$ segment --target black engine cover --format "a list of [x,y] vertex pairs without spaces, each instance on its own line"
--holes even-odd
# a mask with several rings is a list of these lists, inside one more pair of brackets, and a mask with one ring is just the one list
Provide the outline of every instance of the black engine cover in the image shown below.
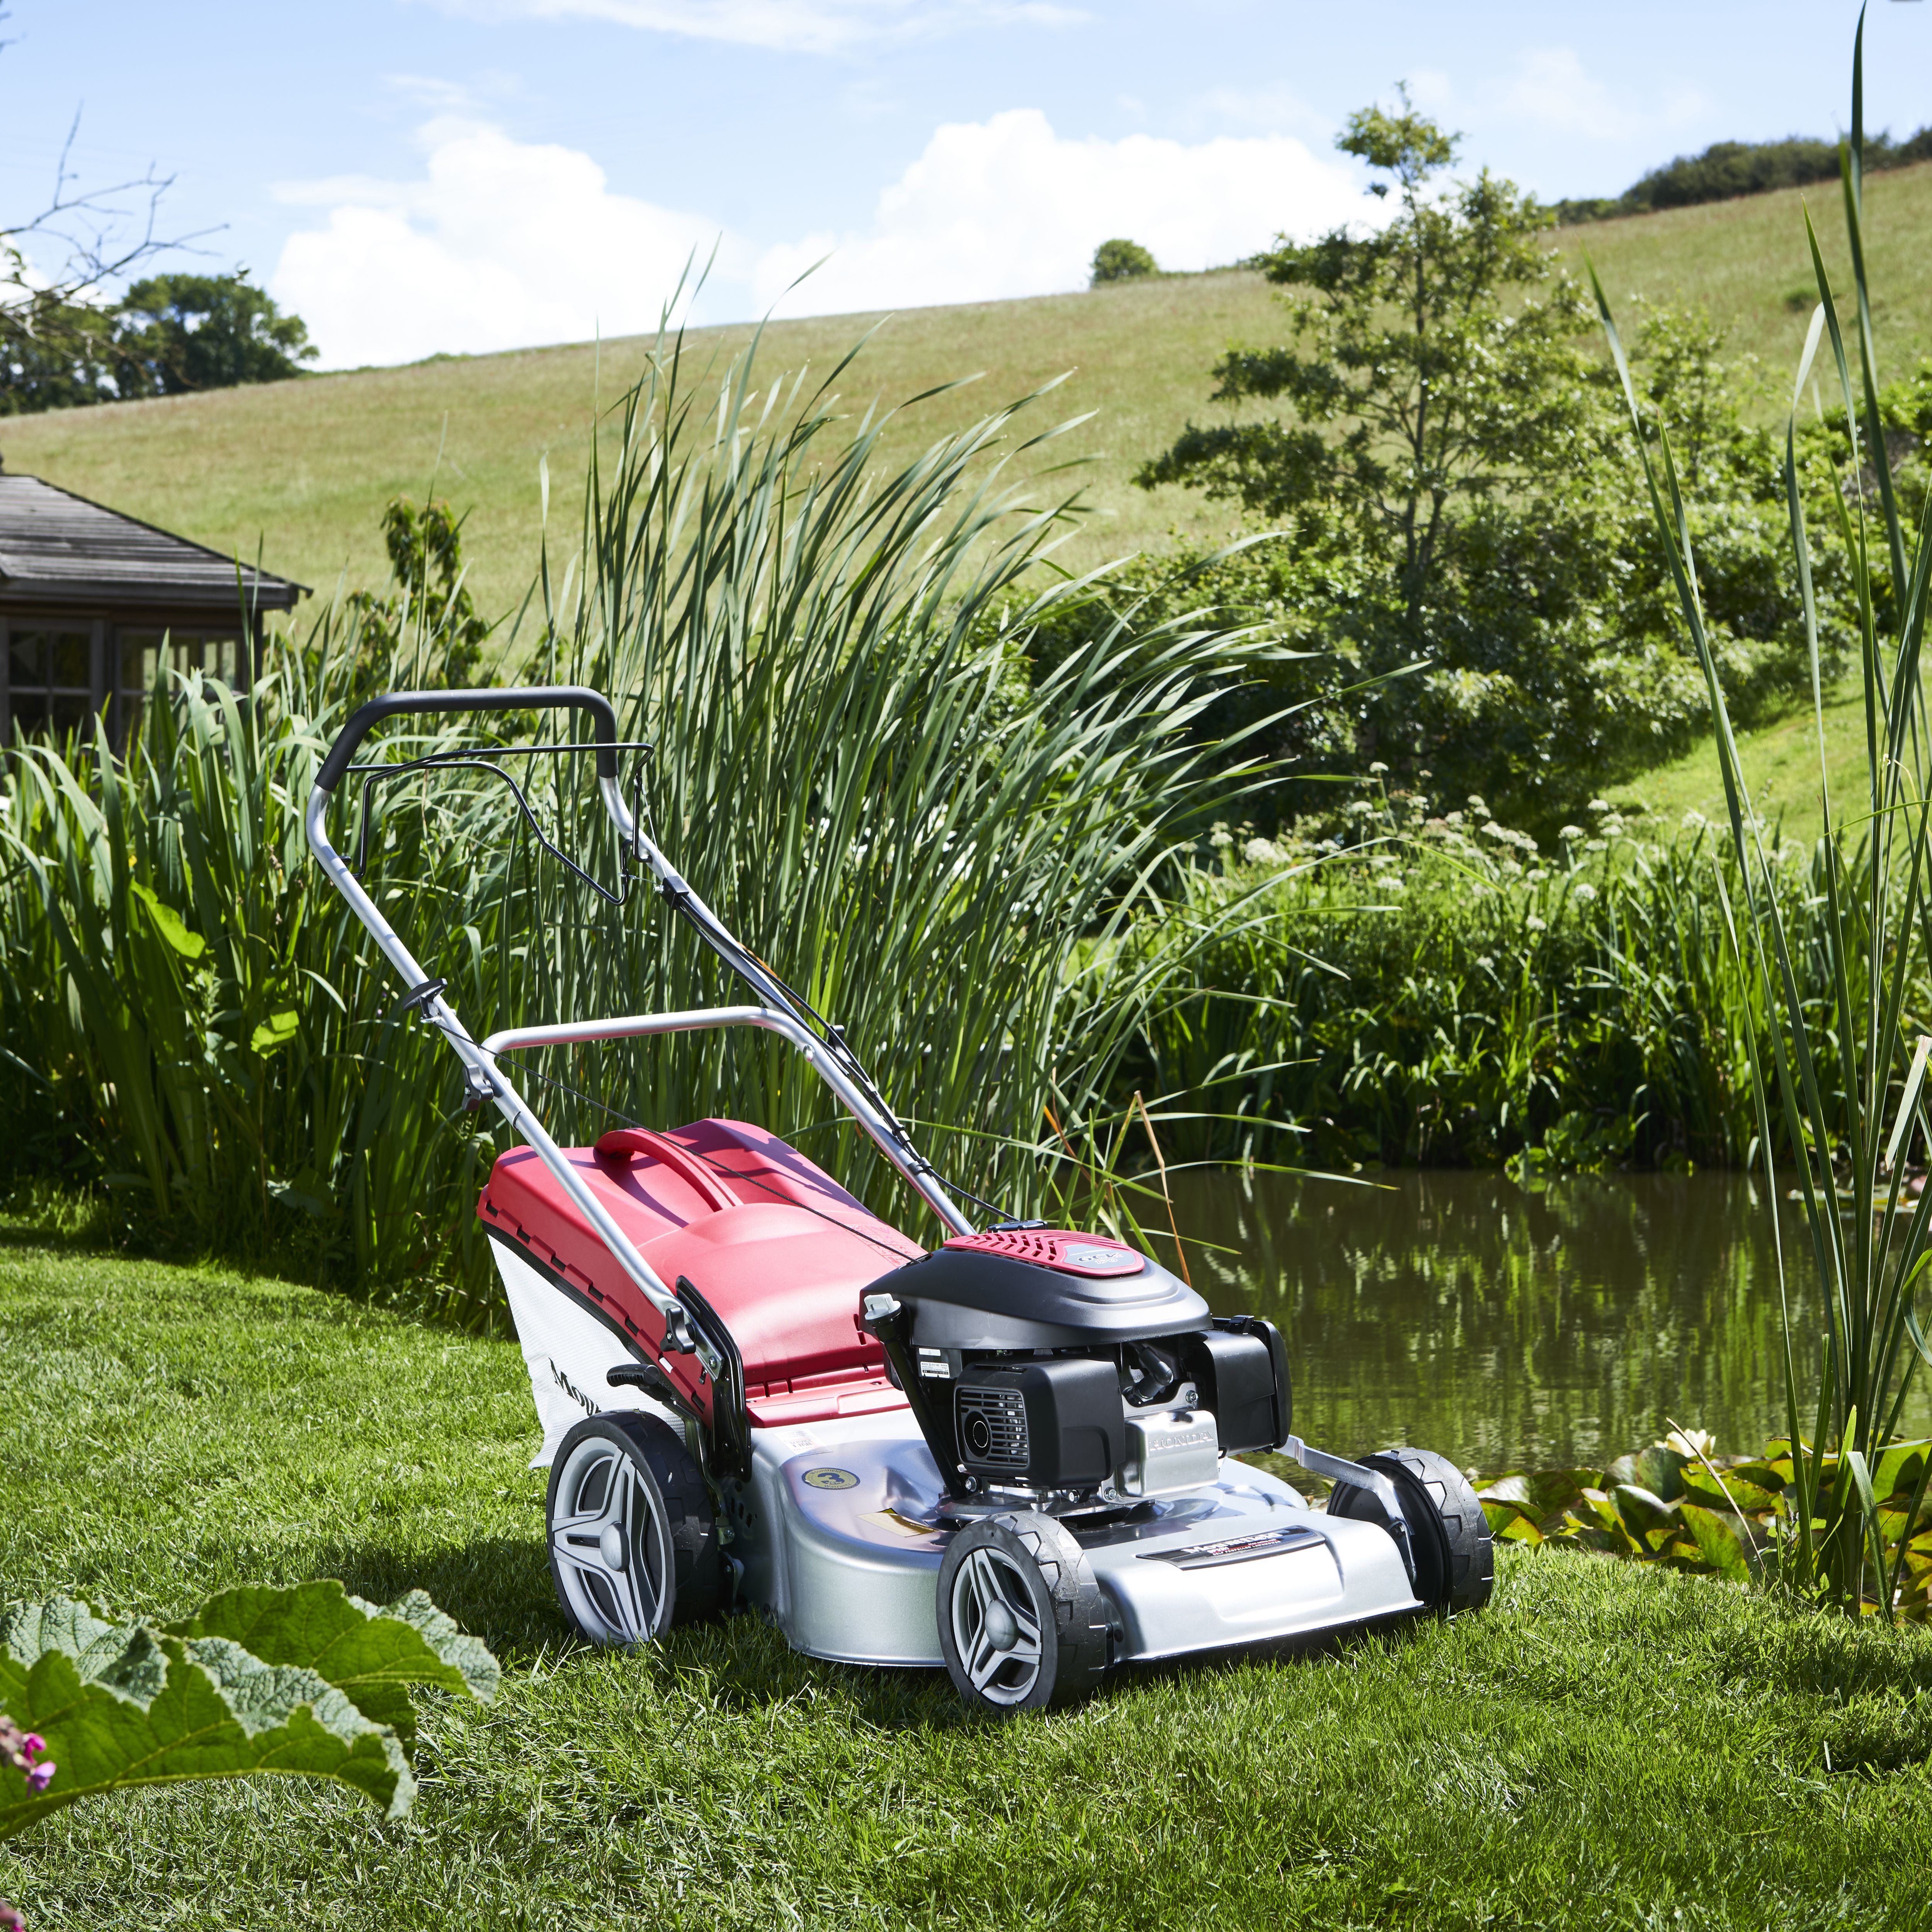
[[984,1365],[968,1368],[951,1390],[958,1462],[983,1480],[1041,1488],[1092,1489],[1110,1476],[1126,1454],[1125,1424],[1117,1372],[1108,1358],[1064,1358],[1010,1367]]
[[1206,1302],[1170,1272],[1148,1260],[1136,1274],[1095,1278],[1003,1255],[942,1247],[873,1282],[868,1292],[890,1292],[910,1310],[910,1342],[931,1348],[1004,1350],[1065,1348],[1152,1339],[1210,1327]]

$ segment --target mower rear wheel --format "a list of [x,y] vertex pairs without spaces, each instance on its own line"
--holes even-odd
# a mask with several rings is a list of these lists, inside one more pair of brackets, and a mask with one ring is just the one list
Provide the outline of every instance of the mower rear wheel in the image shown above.
[[[1447,1616],[1481,1609],[1494,1589],[1494,1549],[1484,1512],[1467,1479],[1448,1459],[1433,1452],[1402,1446],[1363,1458],[1364,1465],[1390,1477],[1400,1498],[1415,1564],[1414,1590],[1426,1608]],[[1340,1484],[1327,1501],[1328,1514],[1388,1525],[1382,1505],[1372,1493],[1354,1484]]]
[[1108,1660],[1108,1629],[1106,1604],[1081,1546],[1060,1523],[1040,1512],[1022,1510],[985,1518],[954,1534],[938,1578],[937,1613],[943,1653],[953,1684],[969,1706],[1001,1717],[1071,1702],[1090,1692],[1104,1673]]
[[586,1418],[566,1434],[554,1460],[546,1505],[550,1564],[559,1599],[568,1619],[580,1635],[596,1644],[627,1646],[654,1640],[673,1626],[715,1608],[720,1590],[720,1567],[716,1524],[702,1477],[680,1436],[657,1417],[618,1410]]

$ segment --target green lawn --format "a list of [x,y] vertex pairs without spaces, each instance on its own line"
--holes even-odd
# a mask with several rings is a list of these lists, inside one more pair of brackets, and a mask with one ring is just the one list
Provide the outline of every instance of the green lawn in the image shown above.
[[942,1678],[807,1663],[749,1617],[689,1631],[649,1655],[601,1655],[567,1644],[552,1604],[538,1524],[542,1478],[524,1466],[536,1443],[518,1352],[284,1284],[50,1246],[18,1226],[0,1248],[0,1340],[10,1363],[0,1595],[77,1590],[121,1607],[171,1613],[227,1582],[333,1574],[379,1600],[417,1583],[496,1647],[509,1670],[494,1708],[433,1703],[422,1729],[421,1798],[407,1822],[387,1826],[344,1793],[294,1782],[197,1787],[76,1809],[0,1849],[0,1884],[39,1928],[792,1926],[1346,1927],[1923,1927],[1932,1923],[1922,1846],[1932,1787],[1932,1633],[1892,1638],[1792,1614],[1728,1587],[1570,1555],[1505,1556],[1496,1606],[1485,1616],[1347,1646],[1316,1661],[1247,1664],[1134,1676],[1073,1713],[1004,1728],[964,1718]]
[[[330,595],[338,584],[380,583],[386,575],[377,518],[390,496],[436,488],[468,513],[472,588],[491,615],[514,606],[534,574],[539,523],[538,461],[549,455],[552,530],[574,532],[592,416],[637,371],[645,344],[633,338],[368,370],[200,395],[7,419],[0,432],[6,463],[229,551],[236,550]],[[1066,372],[1072,379],[1039,410],[1041,425],[1090,411],[1094,419],[1051,448],[1052,461],[1079,463],[1096,514],[1065,554],[1082,568],[1184,534],[1224,535],[1228,514],[1177,488],[1142,493],[1129,479],[1189,419],[1222,419],[1208,400],[1210,365],[1230,341],[1279,340],[1280,313],[1260,276],[1234,269],[1028,299],[778,323],[765,345],[770,370],[827,370],[870,328],[878,332],[840,386],[856,414],[878,399],[893,404],[946,380],[984,372],[972,387],[920,404],[886,439],[886,458],[900,460],[1001,402]],[[1800,208],[1808,200],[1834,264],[1844,256],[1834,187],[1828,185],[1563,230],[1558,241],[1574,266],[1587,250],[1628,324],[1636,295],[1674,304],[1702,302],[1770,371],[1760,413],[1780,410],[1808,317],[1810,280]],[[1875,175],[1867,184],[1869,251],[1885,374],[1903,374],[1932,340],[1932,166]],[[734,352],[749,332],[735,326],[695,332],[700,356]],[[1040,497],[1065,485],[1065,478],[1042,480]]]

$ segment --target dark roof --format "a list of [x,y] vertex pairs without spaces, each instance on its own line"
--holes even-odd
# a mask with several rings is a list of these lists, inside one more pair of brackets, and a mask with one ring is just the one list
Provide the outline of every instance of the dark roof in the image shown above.
[[[26,475],[0,472],[0,602],[169,604],[203,607],[233,603],[238,595],[238,566],[230,557]],[[238,566],[240,588],[260,609],[288,610],[308,588],[244,565]]]

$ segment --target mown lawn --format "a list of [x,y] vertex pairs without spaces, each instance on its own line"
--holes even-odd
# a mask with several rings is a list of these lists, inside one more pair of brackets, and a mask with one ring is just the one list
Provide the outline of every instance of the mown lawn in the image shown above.
[[416,1810],[392,1826],[342,1793],[293,1782],[202,1787],[76,1809],[0,1849],[0,1882],[38,1928],[813,1926],[1921,1927],[1932,1924],[1924,1846],[1932,1786],[1932,1641],[1823,1623],[1721,1586],[1567,1555],[1505,1558],[1496,1604],[1486,1616],[1343,1646],[1324,1658],[1136,1676],[1070,1714],[1005,1728],[964,1718],[942,1678],[806,1663],[749,1617],[689,1632],[650,1655],[614,1657],[571,1646],[553,1609],[538,1525],[542,1478],[524,1466],[536,1444],[518,1352],[279,1282],[64,1250],[16,1227],[0,1246],[0,1343],[8,1364],[0,1596],[76,1591],[122,1608],[172,1612],[229,1581],[334,1574],[379,1600],[417,1583],[493,1644],[510,1668],[496,1706],[438,1704],[426,1714]]

